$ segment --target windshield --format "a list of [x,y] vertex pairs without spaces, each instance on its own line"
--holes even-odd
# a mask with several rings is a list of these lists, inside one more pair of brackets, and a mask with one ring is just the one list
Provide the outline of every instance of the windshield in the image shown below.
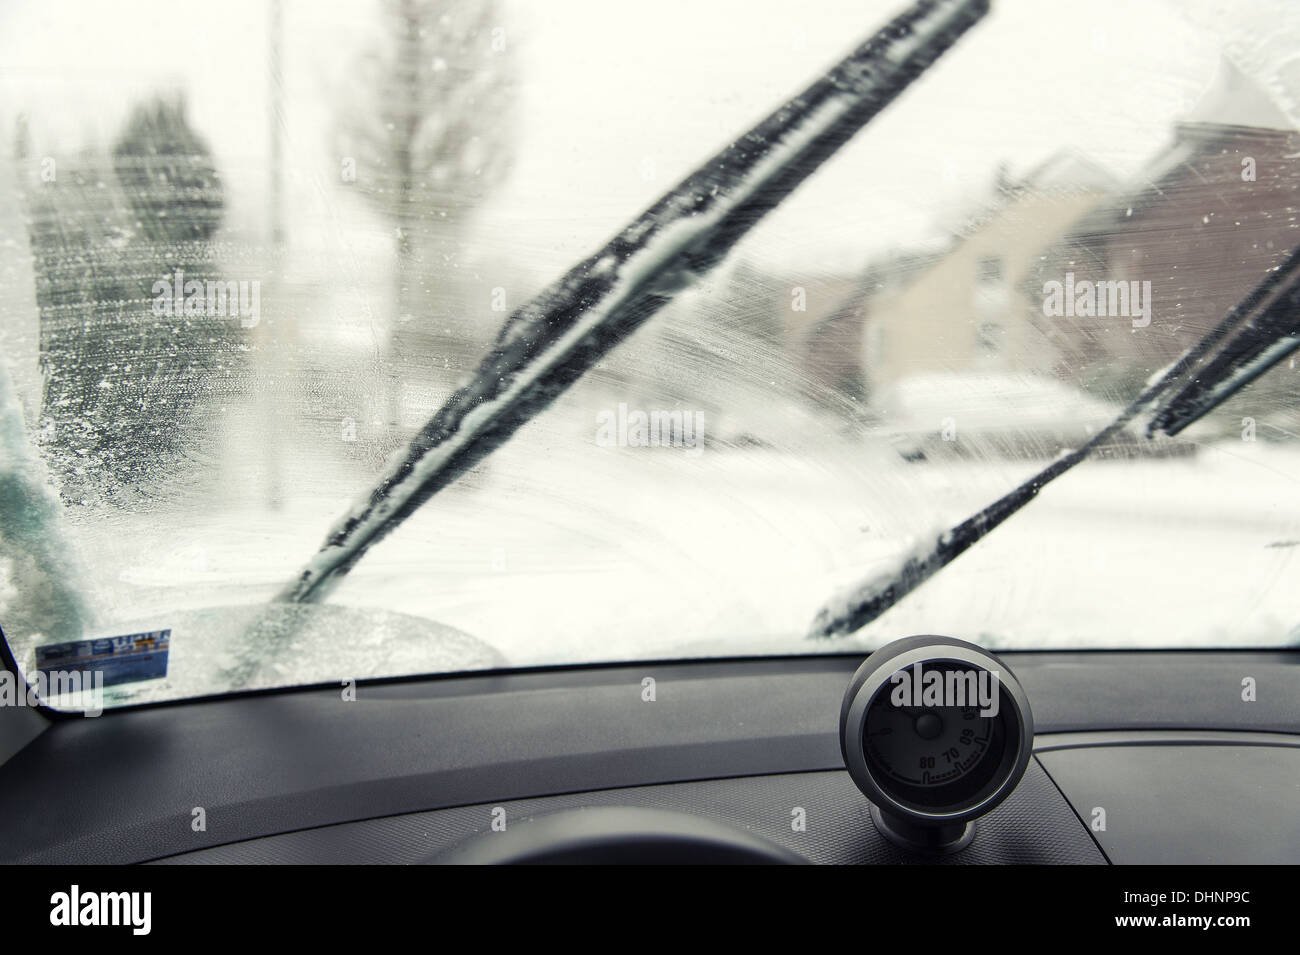
[[[905,8],[900,2],[738,3],[670,3],[232,0],[218,7],[139,0],[105,6],[12,0],[0,19],[0,628],[25,675],[102,665],[108,706],[266,687],[505,667],[729,655],[864,651],[907,633],[946,632],[996,649],[1275,646],[1300,644],[1300,452],[1295,361],[1285,359],[1182,431],[1148,437],[1142,420],[1117,429],[1013,518],[870,621],[808,639],[814,619],[1097,434],[1298,248],[1300,14],[1288,3],[1001,3],[946,33],[930,67],[874,101],[819,168],[721,246],[680,239],[689,263],[640,265],[655,305],[593,350],[505,433],[473,420],[494,395],[457,399],[509,345],[533,362],[546,335],[601,311],[591,289],[547,315],[558,276],[595,276],[607,248],[622,269],[641,251],[638,216],[725,149],[767,144],[743,134]],[[459,437],[478,448],[403,508],[380,493],[406,461],[417,478]],[[376,507],[384,527],[354,555],[336,547]],[[701,206],[687,224],[712,229]]]

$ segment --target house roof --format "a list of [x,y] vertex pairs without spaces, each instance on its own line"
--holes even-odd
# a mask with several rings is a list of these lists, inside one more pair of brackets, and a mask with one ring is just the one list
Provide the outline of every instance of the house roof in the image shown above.
[[1261,87],[1242,72],[1227,56],[1221,58],[1215,75],[1206,91],[1184,120],[1185,123],[1247,127],[1272,130],[1295,131],[1295,125]]
[[1198,157],[1210,154],[1229,144],[1256,149],[1270,142],[1282,144],[1296,132],[1294,125],[1263,89],[1243,74],[1229,58],[1223,57],[1210,84],[1187,116],[1174,124],[1174,137],[1136,176],[1077,222],[1070,230],[1072,235],[1087,235],[1111,230],[1119,220],[1129,218],[1165,193],[1170,184]]
[[857,288],[840,305],[811,325],[810,334],[817,334],[822,326],[858,319],[865,301],[883,289],[896,290],[907,287],[950,254],[970,235],[987,225],[1017,200],[1029,194],[1061,195],[1082,192],[1108,193],[1116,189],[1119,182],[1106,169],[1074,148],[1066,148],[1054,153],[1019,180],[1009,180],[1002,170],[991,196],[987,195],[957,212],[962,227],[945,229],[947,234],[903,251],[897,251],[872,261],[864,270]]

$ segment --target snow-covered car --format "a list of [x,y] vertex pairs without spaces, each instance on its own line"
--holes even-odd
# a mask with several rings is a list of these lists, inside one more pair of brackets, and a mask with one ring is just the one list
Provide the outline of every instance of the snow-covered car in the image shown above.
[[[1121,408],[1065,382],[1042,374],[963,372],[912,375],[888,386],[871,402],[876,424],[872,432],[885,438],[909,461],[938,457],[983,457],[1048,458],[1084,444],[1113,421]],[[1135,444],[1134,432],[1129,428],[1113,437],[1110,452]]]

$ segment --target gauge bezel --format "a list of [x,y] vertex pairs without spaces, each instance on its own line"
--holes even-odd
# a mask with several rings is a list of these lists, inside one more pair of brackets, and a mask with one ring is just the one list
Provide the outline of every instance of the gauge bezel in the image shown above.
[[[919,635],[892,642],[872,653],[856,672],[845,695],[841,710],[841,749],[849,775],[874,805],[886,813],[921,825],[944,826],[963,823],[983,815],[1001,803],[1016,786],[1026,770],[1033,748],[1033,722],[1028,700],[1012,671],[998,658],[969,642],[935,635]],[[891,688],[892,675],[917,663],[938,665],[950,662],[997,673],[1000,690],[999,718],[1007,720],[1005,746],[1014,747],[1014,758],[1002,757],[991,782],[971,797],[936,808],[925,808],[897,796],[891,790],[900,786],[888,777],[877,778],[865,753],[865,724],[871,704],[880,692]]]

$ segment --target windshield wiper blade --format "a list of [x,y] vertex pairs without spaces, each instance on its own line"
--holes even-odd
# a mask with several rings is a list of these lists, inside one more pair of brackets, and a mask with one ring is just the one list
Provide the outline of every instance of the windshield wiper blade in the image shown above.
[[[1116,418],[1079,448],[1065,452],[1045,468],[974,515],[938,536],[933,542],[925,541],[891,569],[865,580],[819,609],[807,636],[817,639],[849,634],[869,624],[1039,495],[1046,485],[1087,458],[1141,414],[1156,407],[1157,403],[1222,341],[1249,316],[1259,314],[1207,366],[1201,380],[1213,387],[1218,381],[1209,377],[1209,369],[1217,369],[1222,358],[1235,368],[1231,355],[1257,356],[1247,360],[1250,371],[1265,360],[1269,364],[1225,394],[1226,381],[1213,391],[1213,403],[1195,406],[1202,415],[1286,355],[1279,350],[1291,341],[1286,335],[1300,335],[1296,323],[1300,289],[1300,249],[1295,251],[1223,317],[1217,325],[1152,380]],[[1177,415],[1181,407],[1175,398],[1163,411]]]
[[276,598],[285,601],[316,601],[374,545],[436,493],[494,450],[674,296],[716,265],[745,233],[906,88],[988,11],[988,0],[922,0],[897,17],[811,85],[691,174],[594,254],[508,318],[493,347],[468,384],[458,390],[420,430],[400,458],[330,531],[320,550]]
[[1300,249],[1274,274],[1277,280],[1266,302],[1259,305],[1254,315],[1228,343],[1180,390],[1170,398],[1153,418],[1146,431],[1149,437],[1159,430],[1170,436],[1176,435],[1221,404],[1300,348]]

